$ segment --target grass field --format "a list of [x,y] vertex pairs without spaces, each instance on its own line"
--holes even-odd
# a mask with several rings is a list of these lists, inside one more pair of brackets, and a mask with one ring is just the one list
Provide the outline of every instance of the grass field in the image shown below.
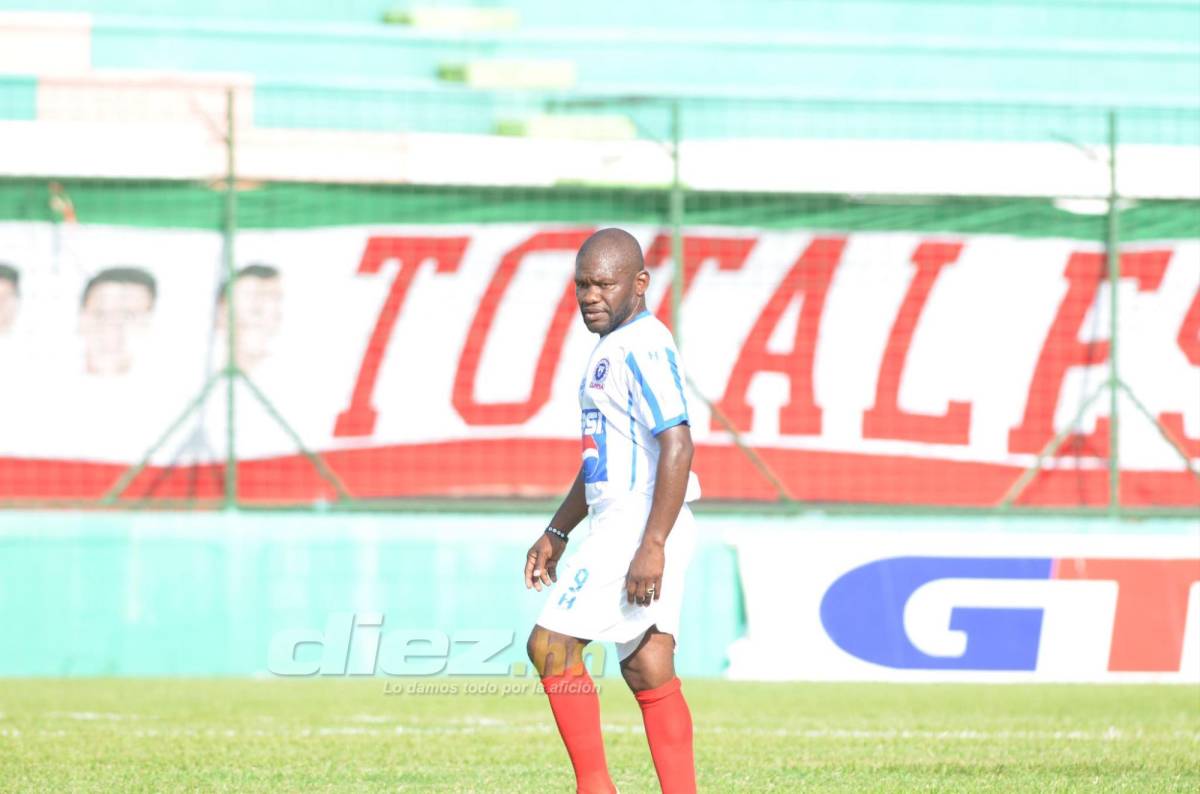
[[[442,678],[370,680],[0,680],[0,788],[6,790],[89,791],[390,791],[573,792],[569,767],[542,695],[525,679]],[[693,710],[701,791],[1067,791],[1200,792],[1200,688],[1180,686],[1036,686],[764,684],[694,681],[684,683]],[[635,703],[618,677],[600,679],[610,770],[623,793],[658,791]],[[418,694],[411,686],[457,686],[454,694]],[[464,692],[466,686],[520,689],[508,695]]]

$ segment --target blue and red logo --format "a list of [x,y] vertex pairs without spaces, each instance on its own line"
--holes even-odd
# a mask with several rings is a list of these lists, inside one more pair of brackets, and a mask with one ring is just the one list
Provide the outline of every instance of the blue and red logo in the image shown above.
[[875,560],[845,573],[828,588],[819,607],[824,630],[838,647],[859,659],[895,669],[926,670],[1033,671],[1037,668],[1044,612],[1040,607],[953,607],[948,628],[965,634],[966,646],[960,656],[933,656],[916,647],[905,628],[905,608],[913,594],[928,583],[949,579],[994,580],[1107,580],[1118,586],[1107,669],[1112,672],[1178,672],[1181,667],[1191,585],[1200,580],[1200,559],[1143,559],[1007,557],[930,557],[910,556]]
[[606,423],[604,415],[597,409],[585,409],[582,413],[582,454],[584,483],[607,482],[607,472]]

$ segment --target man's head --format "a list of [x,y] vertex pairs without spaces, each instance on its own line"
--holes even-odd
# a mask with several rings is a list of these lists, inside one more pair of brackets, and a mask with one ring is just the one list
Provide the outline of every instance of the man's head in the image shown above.
[[599,231],[588,238],[581,247],[576,258],[575,279],[576,295],[584,322],[589,331],[603,336],[616,329],[645,308],[644,296],[649,284],[649,274],[645,271],[641,248],[635,238],[621,229],[607,228]]
[[84,341],[86,369],[90,374],[119,375],[128,372],[132,365],[133,355],[129,345],[130,337],[143,334],[147,329],[156,298],[156,283],[154,277],[144,270],[132,267],[114,267],[99,272],[87,282],[81,297],[79,329]]
[[[271,343],[279,330],[282,318],[282,283],[278,269],[270,265],[256,263],[243,267],[234,275],[233,290],[236,353],[237,365],[244,370],[252,369],[270,354]],[[226,307],[226,286],[222,285],[217,295],[218,312],[217,319],[218,328],[225,329],[228,323]]]
[[0,335],[10,331],[15,321],[20,294],[19,285],[19,273],[13,266],[0,262]]

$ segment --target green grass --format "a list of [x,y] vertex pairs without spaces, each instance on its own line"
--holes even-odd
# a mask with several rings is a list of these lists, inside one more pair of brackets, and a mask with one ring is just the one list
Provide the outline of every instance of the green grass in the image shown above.
[[[543,696],[533,691],[531,679],[438,678],[354,680],[0,680],[0,790],[209,791],[573,791],[573,779]],[[1200,792],[1200,688],[1188,686],[1046,686],[770,684],[688,681],[684,685],[694,716],[701,791],[1065,791]],[[636,704],[618,677],[601,678],[602,707],[610,769],[623,793],[658,791]],[[483,684],[523,688],[517,694],[466,694],[464,687]],[[458,694],[424,695],[402,691],[413,685],[457,686]]]

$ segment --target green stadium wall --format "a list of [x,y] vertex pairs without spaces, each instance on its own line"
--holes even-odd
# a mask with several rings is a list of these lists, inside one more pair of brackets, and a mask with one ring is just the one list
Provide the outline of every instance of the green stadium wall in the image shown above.
[[[693,677],[828,678],[903,680],[1192,680],[1200,677],[1200,656],[1185,645],[1200,632],[1200,528],[1191,520],[1156,519],[1131,522],[1092,518],[828,515],[815,512],[793,516],[707,513],[701,508],[699,548],[689,573],[677,661],[680,674]],[[473,636],[512,638],[493,663],[524,675],[524,640],[546,597],[524,589],[521,574],[525,553],[546,517],[531,513],[93,512],[9,512],[0,512],[0,622],[5,639],[0,676],[266,676],[282,671],[270,648],[287,632],[320,637],[337,652],[337,621],[382,622],[378,635],[413,632],[448,636],[452,664]],[[970,634],[960,658],[996,656],[999,662],[981,671],[948,655],[929,669],[905,669],[904,642],[850,656],[837,651],[815,621],[819,603],[824,628],[845,648],[859,641],[845,635],[905,606],[921,607],[939,635]],[[849,625],[831,613],[828,581],[851,583],[851,573],[882,564],[911,568],[914,562],[939,570],[945,586],[959,586],[949,618],[898,584],[893,597],[852,599]],[[1001,670],[1018,642],[1036,650],[1042,646],[1037,668]],[[357,629],[347,672],[362,671],[364,634]],[[602,673],[616,675],[615,653],[609,647]],[[947,566],[990,565],[956,575]],[[295,660],[313,661],[312,648],[296,650]],[[863,660],[876,651],[886,654],[878,665]],[[921,631],[906,618],[904,632]],[[323,665],[320,675],[341,673]]]
[[[512,635],[512,643],[497,660],[524,663],[525,640],[545,599],[522,585],[525,554],[545,523],[544,515],[422,514],[320,515],[293,513],[0,513],[0,625],[5,626],[6,652],[0,656],[0,676],[268,676],[270,640],[281,630],[324,630],[331,616],[383,614],[382,631],[441,631],[453,637],[479,631]],[[681,628],[680,671],[699,676],[718,676],[725,667],[725,649],[742,632],[733,551],[719,542],[719,530],[706,531],[690,572],[689,599]],[[615,655],[610,653],[606,673],[616,674]]]

